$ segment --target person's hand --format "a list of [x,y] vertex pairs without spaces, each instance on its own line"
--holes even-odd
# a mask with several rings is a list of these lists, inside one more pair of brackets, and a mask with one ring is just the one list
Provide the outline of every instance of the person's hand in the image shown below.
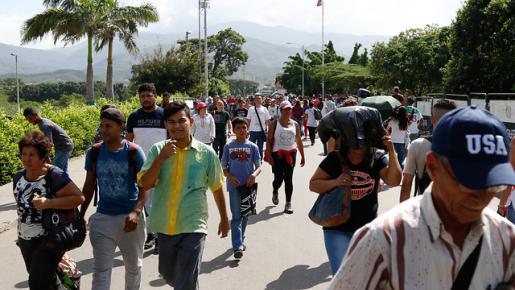
[[218,231],[218,235],[222,236],[220,237],[223,238],[224,238],[228,236],[229,228],[229,222],[227,218],[220,220]]
[[175,140],[168,140],[165,145],[162,149],[159,155],[159,158],[163,160],[163,161],[166,160],[176,153],[177,148],[175,144],[176,144],[177,141]]
[[230,175],[228,176],[227,177],[227,178],[233,187],[235,187],[235,188],[239,186],[239,182],[238,180],[235,176],[231,175]]
[[386,130],[385,133],[385,134],[382,139],[383,143],[386,147],[386,148],[389,153],[395,151],[393,143],[390,136]]
[[137,227],[139,216],[138,212],[132,211],[126,216],[125,223],[123,231],[127,233],[135,230]]
[[45,197],[42,197],[36,194],[32,200],[32,204],[36,209],[40,211],[51,207],[49,207],[50,200]]
[[503,206],[499,205],[498,207],[498,211],[499,215],[504,216],[502,217],[507,217],[508,213],[508,208],[507,206]]
[[254,175],[250,175],[247,180],[246,182],[246,186],[250,188],[251,187],[254,185],[256,177]]
[[305,159],[303,155],[301,158],[300,166],[303,167],[305,164]]
[[345,186],[350,186],[352,183],[352,179],[350,175],[345,173],[341,173],[336,179],[337,184],[340,186],[340,185]]
[[268,153],[269,154],[265,153],[266,157],[266,162],[267,162],[272,166],[270,167],[274,167],[274,160],[272,156],[272,154]]

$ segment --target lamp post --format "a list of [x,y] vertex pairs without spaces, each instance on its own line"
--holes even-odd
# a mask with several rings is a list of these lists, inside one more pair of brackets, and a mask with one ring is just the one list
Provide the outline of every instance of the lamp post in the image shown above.
[[292,42],[288,42],[285,44],[294,45],[298,45],[301,47],[302,53],[302,90],[302,97],[306,96],[304,95],[305,91],[304,92],[305,84],[305,66],[304,61],[305,63],[305,49],[303,44],[300,44]]
[[203,10],[204,20],[204,64],[206,88],[205,94],[206,100],[209,96],[209,82],[208,61],[208,51],[207,30],[207,10],[209,7],[209,0],[201,0],[200,4],[201,10],[202,12]]
[[20,100],[19,96],[20,94],[19,87],[19,83],[18,66],[18,55],[13,53],[11,53],[9,54],[15,58],[16,76],[17,95],[17,108],[19,114],[20,112]]

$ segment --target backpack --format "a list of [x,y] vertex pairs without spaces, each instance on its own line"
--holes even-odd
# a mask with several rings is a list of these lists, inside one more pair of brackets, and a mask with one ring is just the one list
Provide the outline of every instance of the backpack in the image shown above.
[[319,121],[320,120],[322,119],[322,114],[320,110],[316,108],[313,108],[313,113],[315,120]]
[[[134,180],[137,180],[137,172],[138,174],[137,165],[137,150],[139,147],[138,145],[132,142],[126,141],[129,143],[128,154],[129,155],[128,162],[128,168],[129,172],[134,178]],[[96,164],[98,160],[99,155],[101,146],[102,146],[103,142],[95,143],[91,148],[91,156],[93,172],[95,178],[97,177],[96,172]],[[96,185],[94,193],[94,206],[97,206],[98,202],[98,188]]]
[[[427,168],[425,164],[424,167],[422,177],[418,178],[418,174],[415,174],[415,178],[416,191],[415,195],[422,195],[432,181],[427,171]],[[426,136],[428,137],[423,137],[430,142],[432,142],[432,136]]]

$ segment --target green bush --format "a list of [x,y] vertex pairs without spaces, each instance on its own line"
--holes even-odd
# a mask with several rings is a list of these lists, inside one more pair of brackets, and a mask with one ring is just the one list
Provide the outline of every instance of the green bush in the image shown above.
[[[85,150],[91,146],[98,125],[100,108],[109,102],[104,99],[100,99],[95,106],[79,105],[64,108],[54,107],[48,102],[43,105],[41,109],[41,113],[42,117],[52,120],[63,128],[71,137],[75,145],[73,156],[79,156],[83,154]],[[0,152],[0,184],[4,184],[10,182],[15,172],[22,168],[17,147],[18,142],[25,132],[33,130],[38,130],[37,126],[34,126],[27,122],[21,114],[9,118],[4,112],[0,111]],[[140,106],[137,98],[133,98],[126,102],[115,104],[128,116],[134,110]]]

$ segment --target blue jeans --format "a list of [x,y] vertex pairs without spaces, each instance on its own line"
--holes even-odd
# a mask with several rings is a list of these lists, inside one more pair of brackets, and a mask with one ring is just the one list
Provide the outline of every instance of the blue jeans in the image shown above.
[[233,251],[239,250],[243,250],[243,248],[245,237],[245,232],[247,225],[248,217],[242,217],[240,211],[241,198],[240,193],[236,190],[229,190],[230,207],[232,215],[231,224],[231,235]]
[[508,207],[508,212],[507,219],[511,222],[515,224],[515,209],[513,203]]
[[254,131],[250,131],[249,141],[255,143],[258,147],[261,159],[263,159],[263,145],[266,140],[266,134],[263,132],[262,131],[258,132]]
[[403,161],[404,163],[405,153],[405,144],[403,143],[393,143],[395,151],[396,151],[398,160],[400,165],[402,169],[404,168]]
[[300,128],[301,136],[303,136],[303,126],[302,117],[296,117],[295,120],[298,124]]
[[324,230],[324,241],[326,250],[329,260],[331,268],[332,274],[334,276],[338,270],[340,266],[344,256],[348,248],[352,237],[355,232],[345,232],[337,230]]
[[61,169],[65,172],[67,173],[68,171],[68,161],[71,155],[73,150],[68,151],[56,150],[55,151],[55,155],[53,159],[53,164]]

